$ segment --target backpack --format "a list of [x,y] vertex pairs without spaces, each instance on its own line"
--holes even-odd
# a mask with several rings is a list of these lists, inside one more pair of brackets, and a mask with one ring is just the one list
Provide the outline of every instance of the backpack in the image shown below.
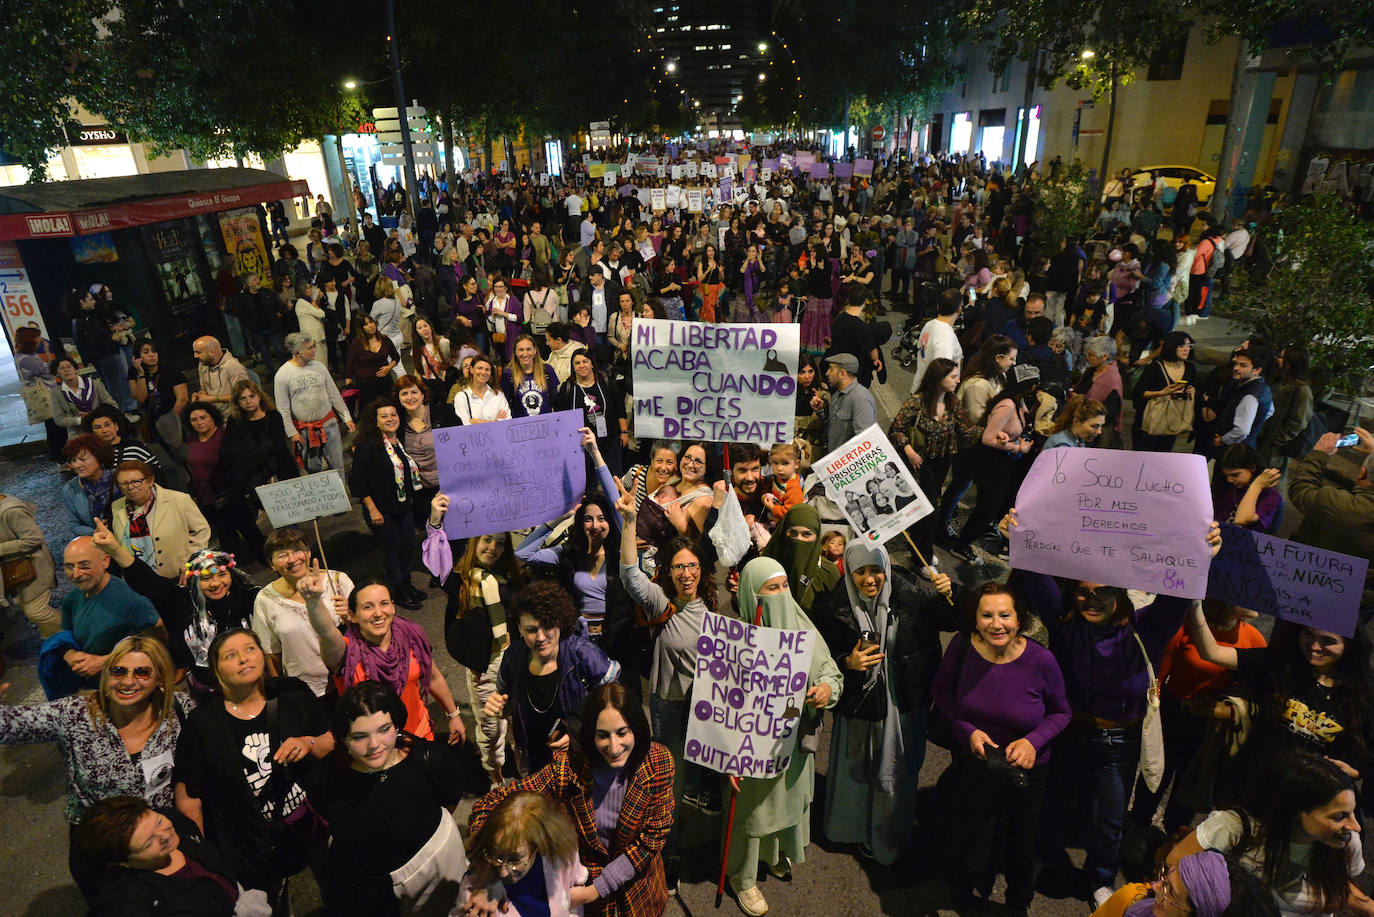
[[1213,249],[1208,259],[1205,274],[1210,279],[1215,279],[1226,262],[1226,250],[1224,246],[1219,243],[1216,237],[1209,237],[1208,240],[1213,245]]

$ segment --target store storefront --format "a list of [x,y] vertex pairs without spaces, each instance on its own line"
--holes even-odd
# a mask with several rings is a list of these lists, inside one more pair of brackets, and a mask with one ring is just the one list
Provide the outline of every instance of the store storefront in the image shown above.
[[263,202],[309,195],[309,184],[260,170],[227,168],[191,170],[78,181],[59,181],[0,189],[0,279],[3,283],[4,327],[12,345],[15,328],[33,324],[58,352],[70,341],[71,318],[62,312],[66,293],[100,282],[110,287],[118,304],[135,318],[138,332],[150,334],[162,350],[184,360],[196,335],[225,333],[217,295],[216,275],[230,267],[240,277],[254,272],[270,283],[272,261]]

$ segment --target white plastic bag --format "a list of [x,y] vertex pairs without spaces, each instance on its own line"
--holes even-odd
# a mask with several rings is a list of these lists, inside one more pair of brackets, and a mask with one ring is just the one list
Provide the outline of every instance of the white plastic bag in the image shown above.
[[716,524],[710,529],[709,536],[718,553],[718,566],[728,569],[735,566],[746,554],[752,543],[751,533],[744,517],[740,503],[733,487],[728,487],[724,505],[719,510]]

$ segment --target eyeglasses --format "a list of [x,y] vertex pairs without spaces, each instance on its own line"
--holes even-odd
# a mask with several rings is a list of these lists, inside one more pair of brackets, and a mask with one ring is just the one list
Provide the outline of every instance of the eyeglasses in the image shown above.
[[675,573],[690,572],[698,572],[701,568],[700,564],[696,562],[681,564],[672,564],[670,567],[671,572]]
[[152,680],[155,676],[155,670],[150,666],[136,666],[131,668],[126,666],[117,665],[111,667],[110,672],[111,677],[116,678],[124,678],[130,675],[139,680],[144,681]]
[[493,866],[517,869],[527,863],[533,855],[533,851],[509,856],[504,856],[488,851],[483,855],[487,862]]
[[118,482],[121,489],[126,490],[134,490],[142,488],[146,484],[147,480],[146,478],[141,478],[139,479],[122,481]]
[[690,464],[696,466],[705,465],[705,460],[703,459],[692,456],[683,456],[680,460],[680,464]]
[[1169,876],[1175,872],[1176,868],[1166,868],[1160,870],[1154,883],[1155,899],[1167,907],[1171,907],[1182,910],[1191,910],[1187,902],[1180,899],[1179,894],[1175,892],[1169,880]]

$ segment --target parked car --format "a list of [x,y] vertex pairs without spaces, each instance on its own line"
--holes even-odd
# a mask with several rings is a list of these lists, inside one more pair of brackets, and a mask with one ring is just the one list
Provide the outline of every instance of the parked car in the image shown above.
[[1132,173],[1131,178],[1133,183],[1131,194],[1132,199],[1141,194],[1149,194],[1154,181],[1154,174],[1157,173],[1163,177],[1165,186],[1160,204],[1163,211],[1171,210],[1175,198],[1180,188],[1186,183],[1196,184],[1199,204],[1205,206],[1214,192],[1216,181],[1216,177],[1194,167],[1179,165],[1156,165],[1143,167]]

